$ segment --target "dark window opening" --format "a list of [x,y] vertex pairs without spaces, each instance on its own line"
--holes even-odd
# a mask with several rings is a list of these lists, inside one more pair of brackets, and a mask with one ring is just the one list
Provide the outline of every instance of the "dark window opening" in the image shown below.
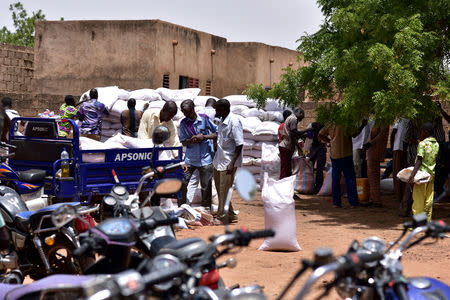
[[179,89],[190,88],[198,88],[199,86],[199,80],[195,78],[184,76],[179,76]]
[[162,86],[165,88],[169,88],[170,84],[170,81],[169,74],[164,74],[163,77],[163,82]]
[[211,90],[212,84],[211,80],[207,80],[206,82],[206,86],[205,93],[208,97],[209,96],[211,95]]

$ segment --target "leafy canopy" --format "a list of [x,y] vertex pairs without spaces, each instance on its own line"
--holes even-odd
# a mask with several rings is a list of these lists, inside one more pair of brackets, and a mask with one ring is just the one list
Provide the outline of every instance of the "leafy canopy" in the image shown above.
[[269,92],[262,89],[262,85],[249,85],[244,92],[249,98],[256,99],[259,106],[263,106],[267,98],[277,98],[291,106],[295,106],[302,102],[301,91],[306,90],[309,97],[316,101],[328,99],[332,101],[319,105],[316,110],[318,121],[322,123],[339,123],[349,130],[364,118],[370,117],[379,125],[386,126],[391,124],[398,118],[403,116],[420,120],[429,120],[437,111],[432,98],[447,100],[450,92],[449,74],[450,52],[449,30],[450,18],[450,0],[317,0],[325,17],[324,21],[317,33],[302,36],[299,40],[299,59],[303,58],[307,65],[296,70],[289,68]]
[[18,3],[11,4],[9,9],[12,13],[12,17],[15,30],[14,32],[9,31],[5,25],[0,30],[0,42],[24,46],[33,47],[34,45],[35,23],[36,20],[45,20],[45,16],[42,12],[42,10],[38,10],[37,12],[33,12],[31,17],[29,17],[21,2],[16,2]]

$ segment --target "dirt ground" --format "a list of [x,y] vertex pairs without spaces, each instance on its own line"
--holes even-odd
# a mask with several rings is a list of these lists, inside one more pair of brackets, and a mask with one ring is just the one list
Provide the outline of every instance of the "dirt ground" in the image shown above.
[[[336,255],[344,254],[352,241],[355,239],[361,242],[364,238],[371,236],[377,236],[387,243],[392,242],[400,235],[403,222],[410,219],[397,217],[398,204],[393,196],[382,196],[384,208],[363,208],[349,209],[347,198],[343,199],[343,208],[334,208],[331,203],[331,197],[322,197],[306,195],[299,195],[300,199],[295,199],[297,231],[297,237],[302,250],[298,252],[269,252],[257,250],[263,241],[256,240],[252,242],[249,247],[244,248],[234,255],[238,262],[237,267],[233,269],[225,268],[220,271],[227,285],[238,283],[242,286],[256,284],[263,286],[265,293],[269,299],[275,299],[281,292],[290,279],[301,266],[301,259],[312,259],[314,249],[320,247],[331,247]],[[437,278],[450,285],[450,239],[436,241],[429,239],[403,253],[404,274],[408,276],[416,276],[423,275]],[[232,203],[240,211],[238,224],[232,224],[231,229],[245,226],[251,230],[257,230],[264,229],[264,209],[260,194],[253,202],[244,202],[235,193]],[[224,233],[224,226],[206,226],[182,230],[177,232],[177,237],[182,238],[196,236],[207,239],[210,235]],[[450,203],[437,203],[434,208],[433,215],[433,220],[442,219],[450,224]],[[293,299],[308,277],[304,275],[287,295],[284,299]],[[331,293],[326,299],[339,299],[336,293]],[[224,260],[229,257],[224,257],[218,261]]]

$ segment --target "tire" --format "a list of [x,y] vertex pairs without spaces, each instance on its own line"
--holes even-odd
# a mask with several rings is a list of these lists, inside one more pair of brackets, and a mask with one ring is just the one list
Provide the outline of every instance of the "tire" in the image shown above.
[[81,274],[91,265],[95,262],[95,258],[90,256],[83,256],[79,258],[75,258],[73,255],[73,251],[76,249],[76,245],[73,244],[69,239],[60,237],[55,240],[55,244],[44,249],[52,271],[52,274]]

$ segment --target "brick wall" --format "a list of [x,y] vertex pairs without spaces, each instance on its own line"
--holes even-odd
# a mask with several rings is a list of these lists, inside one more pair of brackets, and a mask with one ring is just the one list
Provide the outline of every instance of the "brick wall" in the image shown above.
[[31,92],[31,82],[33,77],[34,67],[34,52],[33,48],[0,43],[0,91],[14,93],[27,93]]
[[13,101],[13,109],[17,110],[21,116],[28,117],[36,117],[38,113],[44,112],[47,108],[55,112],[61,105],[64,101],[65,95],[51,95],[45,94],[23,93],[12,93],[4,92],[0,91],[0,99],[3,97],[10,97]]

